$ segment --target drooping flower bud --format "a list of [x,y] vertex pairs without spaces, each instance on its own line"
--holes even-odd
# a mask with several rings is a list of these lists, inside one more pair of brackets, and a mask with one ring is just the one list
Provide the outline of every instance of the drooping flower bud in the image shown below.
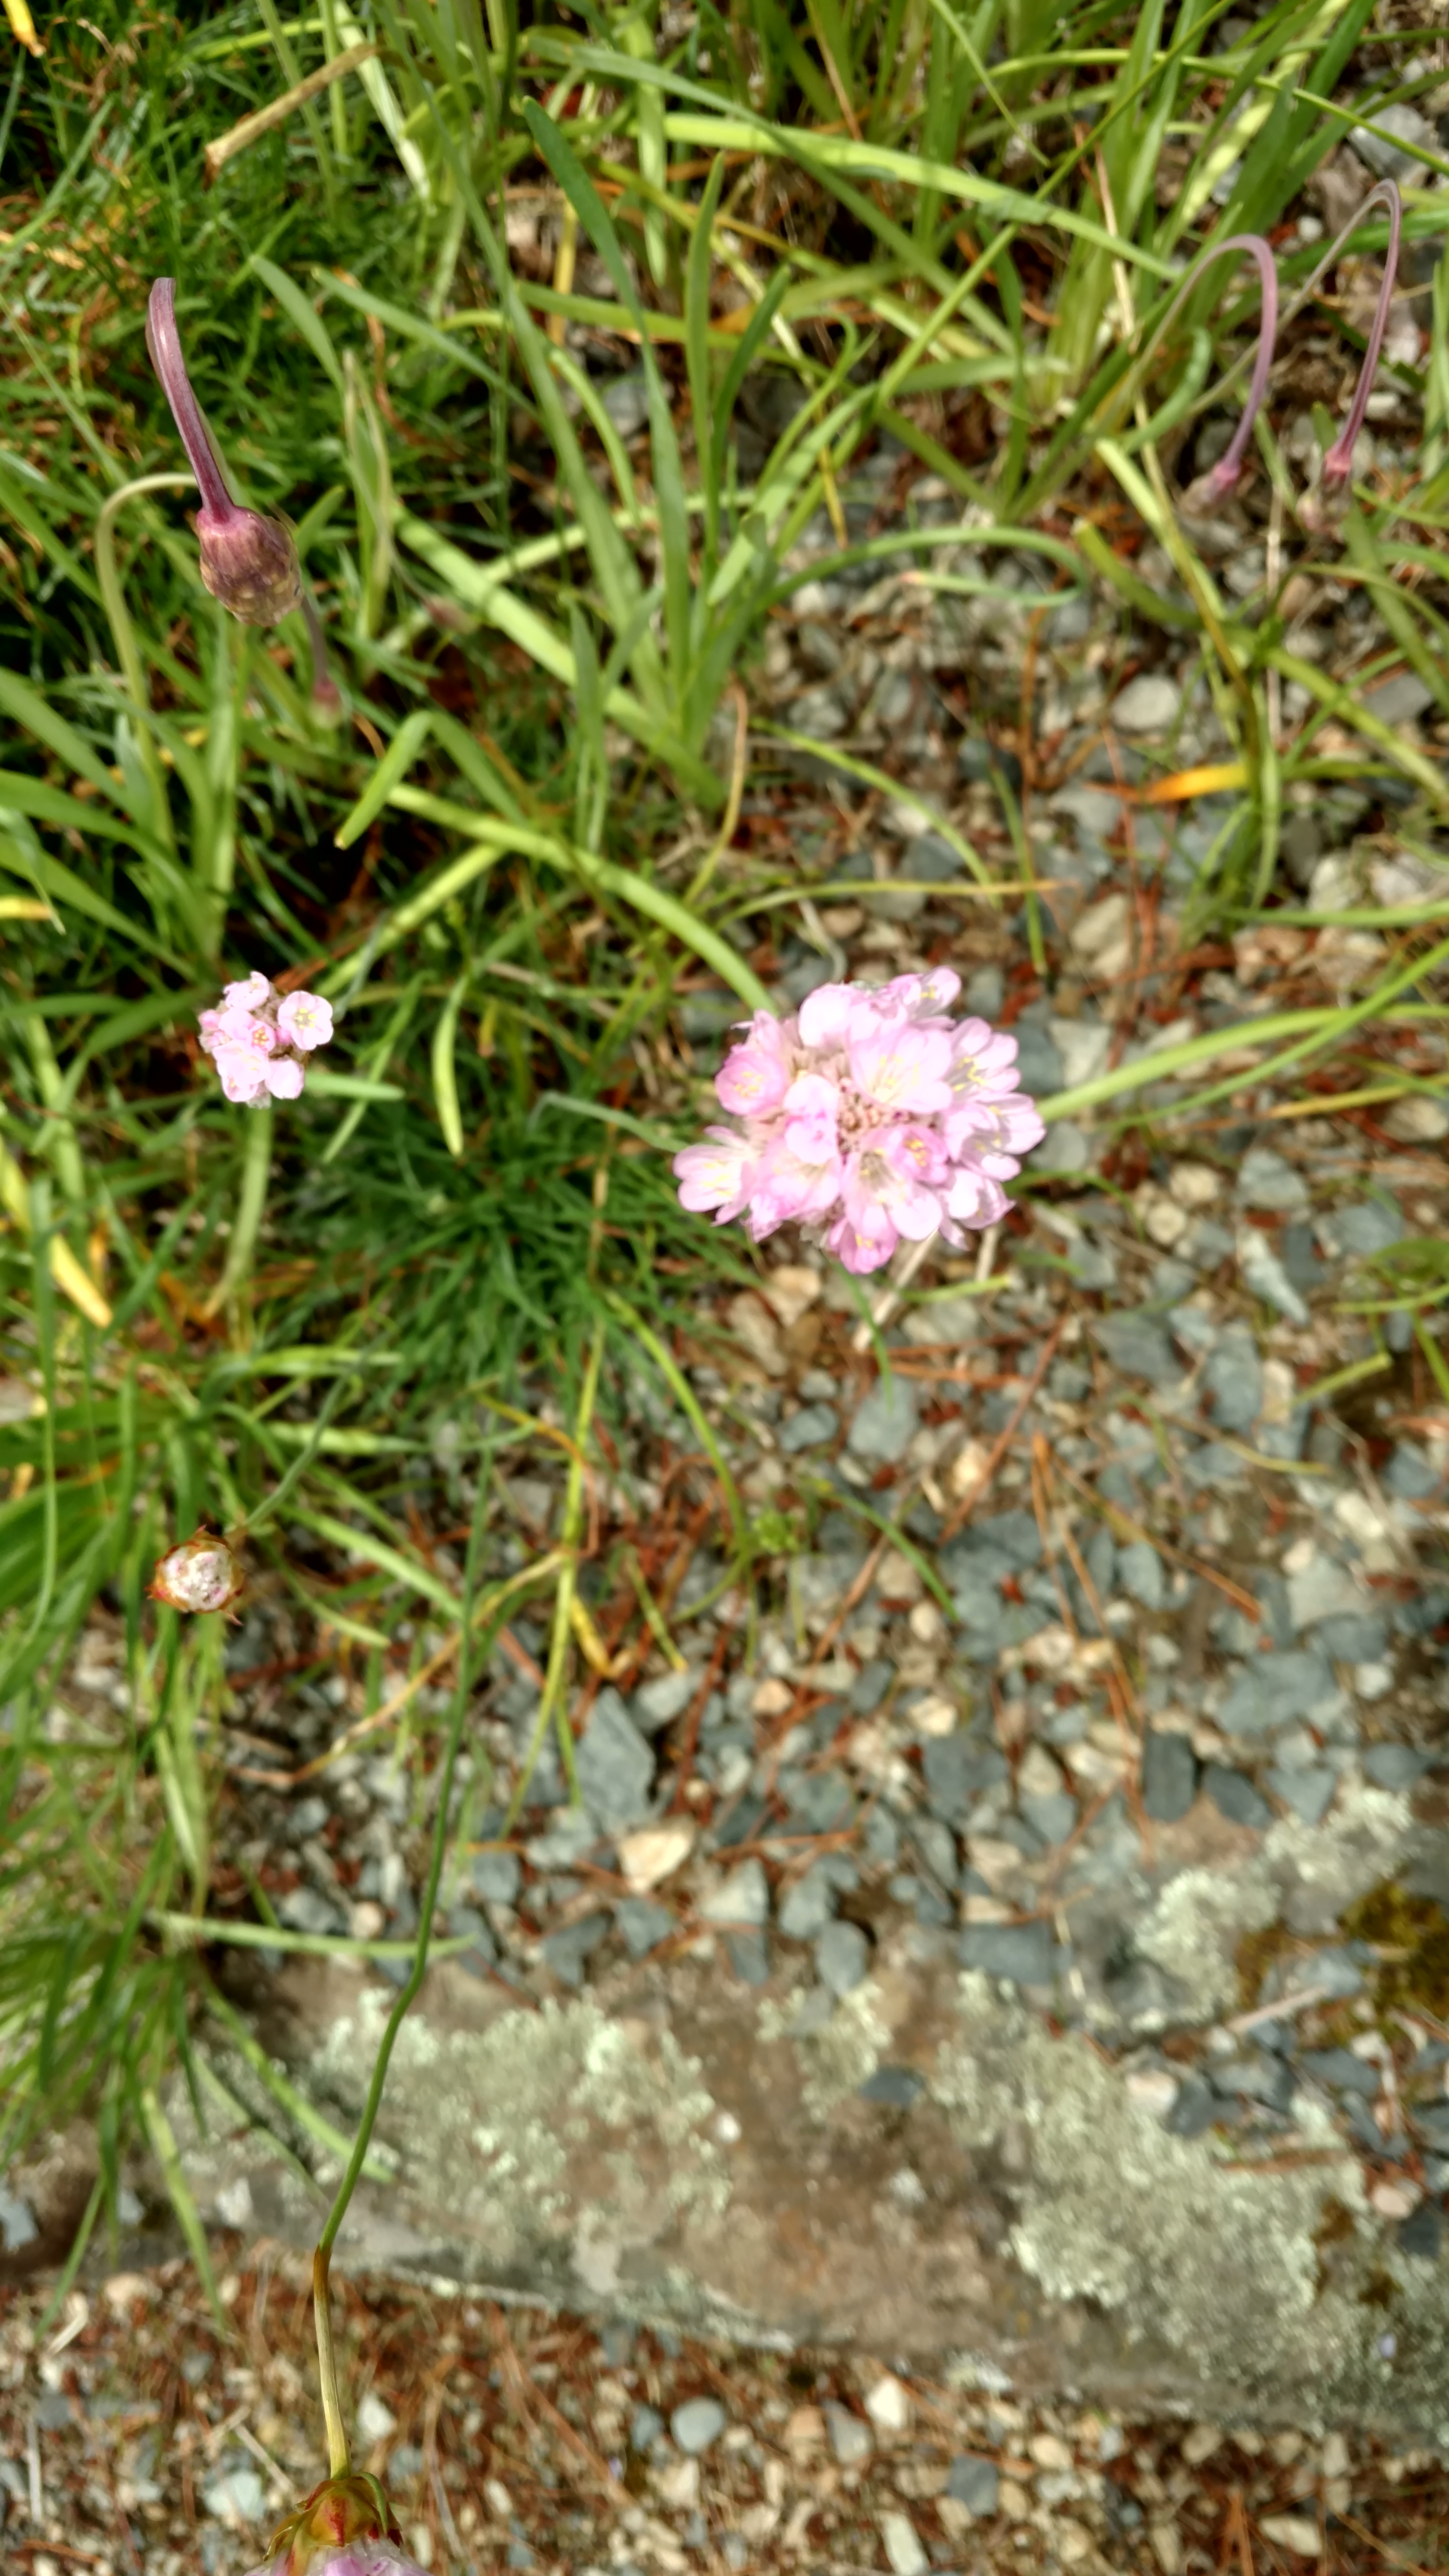
[[202,496],[196,522],[202,579],[208,591],[242,622],[271,626],[302,603],[302,584],[295,546],[285,526],[235,502],[190,382],[175,320],[175,281],[165,277],[154,282],[149,299],[146,332],[148,348]]
[[157,1562],[148,1591],[150,1597],[190,1614],[225,1611],[244,1589],[244,1578],[233,1552],[222,1539],[199,1527],[193,1537],[166,1552]]
[[349,2472],[327,2479],[280,2528],[269,2544],[267,2559],[251,2576],[423,2576],[402,2549],[400,2530],[380,2480],[366,2472]]

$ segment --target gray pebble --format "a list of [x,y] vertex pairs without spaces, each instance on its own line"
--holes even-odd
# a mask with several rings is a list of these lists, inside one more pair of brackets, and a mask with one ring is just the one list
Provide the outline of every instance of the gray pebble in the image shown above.
[[326,1800],[319,1796],[312,1796],[301,1801],[288,1818],[292,1840],[299,1845],[322,1831],[328,1820],[329,1810]]
[[605,384],[601,396],[603,406],[620,437],[626,440],[633,437],[645,424],[650,413],[646,380],[642,372],[629,372],[612,378]]
[[202,2501],[208,2513],[224,2520],[236,2518],[248,2523],[259,2522],[265,2510],[267,2491],[259,2472],[250,2466],[238,2466],[226,2470],[202,2486]]
[[1240,1274],[1247,1289],[1288,1319],[1305,1327],[1309,1320],[1309,1310],[1303,1298],[1294,1286],[1266,1234],[1254,1227],[1244,1227],[1237,1238],[1237,1255]]
[[836,1912],[836,1892],[829,1875],[817,1864],[808,1870],[789,1890],[781,1902],[778,1911],[779,1928],[787,1938],[803,1941],[816,1940]]
[[331,1935],[346,1929],[346,1919],[340,1907],[314,1889],[302,1887],[280,1896],[276,1909],[279,1920],[289,1929],[309,1935]]
[[665,2418],[652,2406],[641,2402],[634,2408],[630,2428],[630,2446],[637,2452],[648,2453],[665,2433]]
[[1386,1194],[1382,1197],[1340,1207],[1319,1220],[1317,1230],[1323,1249],[1333,1257],[1366,1257],[1402,1239],[1405,1231],[1403,1216],[1396,1203]]
[[778,1435],[780,1449],[791,1456],[826,1443],[835,1437],[839,1428],[839,1416],[829,1403],[812,1403],[805,1406],[781,1425]]
[[686,2454],[697,2456],[707,2451],[725,2429],[727,2418],[723,2405],[715,2398],[702,2396],[688,2401],[675,2408],[670,2418],[670,2431],[675,2444]]
[[767,1934],[762,1930],[748,1930],[726,1935],[726,1948],[732,1967],[743,1983],[752,1987],[760,1987],[767,1983],[770,1975],[770,1956]]
[[1204,1442],[1181,1460],[1184,1481],[1195,1490],[1202,1491],[1224,1488],[1247,1481],[1247,1465],[1237,1452],[1222,1441],[1212,1440]]
[[1358,2057],[1346,2047],[1333,2047],[1327,2049],[1302,2051],[1298,2061],[1300,2071],[1309,2078],[1334,2090],[1355,2093],[1367,2100],[1375,2100],[1380,2088],[1380,2077],[1376,2067]]
[[701,1674],[696,1668],[688,1667],[681,1671],[671,1670],[644,1683],[633,1693],[632,1712],[635,1725],[648,1735],[653,1735],[680,1716],[696,1694]]
[[1434,1757],[1406,1744],[1394,1742],[1385,1742],[1368,1746],[1363,1753],[1363,1768],[1368,1778],[1381,1788],[1401,1790],[1411,1787],[1431,1765]]
[[1060,1054],[1044,1028],[1019,1021],[1014,1031],[1018,1046],[1017,1073],[1020,1086],[1034,1097],[1046,1096],[1061,1089],[1064,1083],[1064,1070]]
[[1220,1764],[1210,1763],[1204,1767],[1203,1787],[1221,1814],[1229,1821],[1256,1830],[1265,1830],[1273,1821],[1271,1809],[1244,1773]]
[[1426,1499],[1437,1492],[1441,1479],[1421,1447],[1404,1440],[1396,1446],[1382,1476],[1382,1483],[1388,1493],[1399,1499],[1413,1501]]
[[666,1909],[640,1897],[627,1897],[617,1901],[614,1910],[616,1923],[630,1957],[639,1960],[658,1946],[674,1930],[674,1918]]
[[848,1694],[851,1708],[857,1716],[870,1716],[884,1699],[894,1678],[894,1666],[883,1658],[873,1658],[856,1675]]
[[1280,2057],[1265,2051],[1251,2051],[1240,2057],[1215,2064],[1210,2071],[1210,2081],[1217,2093],[1255,2101],[1277,2111],[1286,2111],[1293,2100],[1294,2082],[1292,2071]]
[[742,1862],[703,1898],[697,1911],[705,1921],[725,1926],[765,1927],[769,1917],[769,1885],[760,1859],[751,1858]]
[[1054,1847],[1066,1841],[1077,1825],[1078,1815],[1075,1801],[1066,1791],[1019,1796],[1018,1804],[1021,1815],[1047,1847]]
[[[1361,1965],[1347,1946],[1331,1945],[1316,1953],[1308,1970],[1308,1981],[1325,1989],[1330,1998],[1345,1999],[1363,1991],[1363,1975]],[[1365,1959],[1371,1955],[1365,1950]]]
[[1388,1647],[1387,1621],[1378,1613],[1340,1613],[1323,1619],[1318,1628],[1317,1641],[1332,1661],[1356,1663],[1383,1659]]
[[918,1428],[920,1405],[915,1382],[896,1376],[878,1381],[858,1407],[846,1439],[851,1455],[867,1463],[898,1463]]
[[1278,1799],[1309,1825],[1318,1825],[1332,1801],[1337,1785],[1337,1775],[1326,1767],[1314,1765],[1299,1767],[1274,1766],[1266,1775],[1269,1788]]
[[1432,2262],[1438,2259],[1443,2242],[1444,2220],[1442,2205],[1435,2199],[1427,2198],[1397,2227],[1396,2240],[1400,2252]]
[[1144,1811],[1151,1820],[1166,1823],[1175,1822],[1185,1815],[1196,1797],[1198,1765],[1189,1738],[1181,1733],[1153,1729],[1146,1732],[1142,1763],[1141,1786]]
[[1118,1561],[1118,1577],[1122,1590],[1150,1613],[1162,1609],[1165,1596],[1164,1568],[1159,1553],[1148,1541],[1139,1539],[1130,1542],[1121,1548]]
[[39,2231],[31,2206],[0,2182],[0,2241],[6,2253],[17,2252],[38,2238]]
[[997,2466],[992,2460],[974,2455],[959,2455],[952,2460],[946,2482],[945,2493],[979,2517],[990,2517],[997,2511],[1000,2481]]
[[1200,1216],[1193,1220],[1181,1241],[1181,1250],[1184,1257],[1198,1271],[1214,1270],[1230,1257],[1234,1250],[1234,1236],[1215,1220]]
[[1211,1400],[1212,1420],[1218,1429],[1231,1433],[1245,1433],[1261,1412],[1264,1393],[1263,1368],[1256,1341],[1244,1324],[1228,1324],[1205,1364],[1202,1383]]
[[1201,2136],[1222,2114],[1221,2099],[1201,2075],[1191,2071],[1182,2079],[1177,2097],[1162,2124],[1170,2135],[1187,2140]]
[[650,1746],[634,1724],[618,1691],[607,1685],[596,1700],[575,1757],[580,1792],[594,1814],[608,1827],[617,1828],[636,1824],[647,1814],[656,1758]]
[[1114,1367],[1129,1375],[1140,1377],[1159,1387],[1177,1384],[1183,1373],[1163,1321],[1139,1308],[1089,1319],[1088,1330]]
[[1218,1713],[1218,1723],[1226,1733],[1241,1735],[1258,1734],[1309,1713],[1331,1697],[1335,1688],[1332,1673],[1321,1657],[1305,1648],[1256,1655],[1234,1683]]
[[888,2108],[910,2109],[926,2089],[924,2079],[912,2069],[888,2065],[877,2069],[859,2089],[859,2098]]
[[978,1970],[1004,1981],[1028,1987],[1048,1987],[1054,1982],[1060,1955],[1050,1926],[1042,1920],[1018,1924],[981,1924],[969,1926],[960,1936],[959,1955],[963,1966]]
[[954,1889],[958,1877],[958,1857],[955,1838],[948,1825],[931,1816],[918,1816],[911,1819],[907,1829],[908,1836],[928,1874],[941,1888]]
[[545,1936],[541,1945],[542,1956],[549,1969],[563,1984],[576,1988],[582,1986],[585,1965],[592,1952],[599,1947],[609,1931],[610,1919],[607,1913],[600,1912],[585,1917]]
[[815,1943],[816,1970],[822,1984],[837,1995],[847,1994],[863,1982],[868,1972],[871,1947],[866,1934],[859,1925],[837,1919],[827,1924]]
[[870,2425],[840,2404],[827,2401],[822,2408],[833,2454],[837,2463],[843,2467],[860,2466],[871,2458],[874,2446]]
[[474,1892],[482,1901],[509,1904],[515,1903],[521,1884],[521,1860],[516,1852],[504,1849],[485,1850],[474,1853],[470,1865],[470,1876]]
[[1240,1167],[1237,1184],[1237,1195],[1243,1206],[1263,1211],[1296,1215],[1304,1215],[1310,1202],[1304,1176],[1280,1154],[1268,1146],[1255,1146],[1247,1152]]

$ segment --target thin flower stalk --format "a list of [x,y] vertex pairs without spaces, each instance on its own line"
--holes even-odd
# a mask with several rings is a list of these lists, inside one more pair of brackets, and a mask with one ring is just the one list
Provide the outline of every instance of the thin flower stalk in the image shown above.
[[146,331],[148,348],[202,498],[196,522],[202,580],[210,593],[242,623],[272,625],[301,604],[302,586],[296,549],[288,530],[279,522],[240,505],[233,499],[222,464],[190,382],[175,315],[175,280],[164,278],[155,281],[149,298]]

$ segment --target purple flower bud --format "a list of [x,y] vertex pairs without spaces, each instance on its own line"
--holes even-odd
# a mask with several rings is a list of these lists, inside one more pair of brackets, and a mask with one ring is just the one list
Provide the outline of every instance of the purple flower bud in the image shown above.
[[294,543],[283,525],[235,503],[189,379],[176,325],[174,279],[156,280],[148,303],[147,345],[202,497],[196,521],[202,579],[209,592],[243,623],[273,625],[302,602],[300,571]]

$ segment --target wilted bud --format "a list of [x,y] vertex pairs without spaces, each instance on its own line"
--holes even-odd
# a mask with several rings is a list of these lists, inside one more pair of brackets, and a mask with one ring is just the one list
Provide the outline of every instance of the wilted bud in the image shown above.
[[236,1559],[225,1541],[199,1528],[192,1538],[168,1551],[156,1562],[149,1596],[186,1613],[211,1613],[224,1610],[240,1595],[245,1582]]
[[326,2480],[273,2536],[265,2562],[252,2576],[423,2576],[402,2549],[400,2531],[381,2483],[368,2473],[350,2472]]
[[169,278],[155,281],[149,298],[146,333],[148,348],[202,496],[196,522],[203,581],[208,591],[242,622],[270,626],[301,604],[302,593],[299,563],[291,536],[281,524],[237,504],[231,496],[217,452],[190,384],[175,320],[175,282]]

